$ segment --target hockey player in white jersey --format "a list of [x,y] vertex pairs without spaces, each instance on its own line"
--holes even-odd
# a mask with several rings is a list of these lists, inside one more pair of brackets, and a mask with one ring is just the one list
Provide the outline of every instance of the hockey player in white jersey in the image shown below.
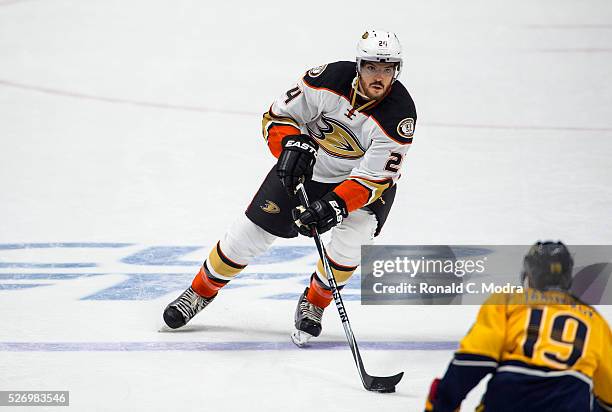
[[[398,79],[403,65],[401,45],[395,33],[378,30],[367,30],[358,41],[356,61],[340,61],[310,69],[294,86],[277,98],[263,117],[263,136],[271,152],[278,160],[265,179],[246,211],[233,225],[212,250],[188,289],[166,307],[163,316],[167,325],[173,329],[183,326],[216,297],[220,289],[235,278],[254,258],[267,250],[277,237],[290,238],[300,234],[311,236],[310,228],[315,226],[321,234],[331,229],[331,239],[325,250],[339,288],[346,284],[360,262],[360,247],[370,243],[380,233],[393,203],[401,166],[412,142],[416,121],[416,110],[411,96]],[[332,300],[332,294],[320,259],[307,287],[299,299],[295,315],[294,343],[301,345],[321,333],[322,313]],[[308,209],[301,208],[295,193],[296,186],[302,180],[312,203]]]

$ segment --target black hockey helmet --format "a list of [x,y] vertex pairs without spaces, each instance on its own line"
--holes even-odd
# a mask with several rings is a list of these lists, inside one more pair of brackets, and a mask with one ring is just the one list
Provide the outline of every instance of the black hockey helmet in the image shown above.
[[566,246],[561,242],[554,242],[550,241],[542,242],[539,241],[532,246],[527,254],[524,258],[524,270],[522,274],[522,282],[527,278],[529,281],[529,286],[539,290],[554,289],[568,290],[571,286],[572,280],[573,260]]

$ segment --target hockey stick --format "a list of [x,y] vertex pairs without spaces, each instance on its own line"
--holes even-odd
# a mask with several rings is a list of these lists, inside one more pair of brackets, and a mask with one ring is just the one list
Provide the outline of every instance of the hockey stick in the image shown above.
[[[392,376],[381,377],[369,375],[365,370],[355,338],[349,321],[348,316],[334,276],[328,260],[319,234],[316,228],[312,228],[312,232],[319,255],[323,264],[328,281],[332,291],[333,296],[352,354],[357,366],[363,385],[366,390],[384,393],[388,393],[395,392],[395,385],[403,378],[403,371],[397,374]],[[310,204],[304,186],[300,183],[297,187],[297,194],[303,206],[308,208]]]

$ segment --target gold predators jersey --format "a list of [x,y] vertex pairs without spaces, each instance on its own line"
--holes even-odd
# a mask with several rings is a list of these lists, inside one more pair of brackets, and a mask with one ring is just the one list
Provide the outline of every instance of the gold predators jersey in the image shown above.
[[432,410],[455,410],[468,392],[488,373],[493,373],[478,411],[571,411],[612,410],[612,334],[608,325],[596,310],[563,291],[543,291],[527,288],[524,293],[492,295],[481,308],[476,322],[461,342],[460,347],[439,386],[437,403]]

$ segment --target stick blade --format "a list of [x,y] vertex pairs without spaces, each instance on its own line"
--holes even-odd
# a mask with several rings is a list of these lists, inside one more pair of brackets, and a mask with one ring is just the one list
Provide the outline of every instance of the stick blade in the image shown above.
[[364,385],[367,390],[382,393],[391,393],[395,392],[395,386],[399,383],[403,376],[405,372],[401,372],[395,375],[386,377],[381,377],[366,375],[364,377]]

